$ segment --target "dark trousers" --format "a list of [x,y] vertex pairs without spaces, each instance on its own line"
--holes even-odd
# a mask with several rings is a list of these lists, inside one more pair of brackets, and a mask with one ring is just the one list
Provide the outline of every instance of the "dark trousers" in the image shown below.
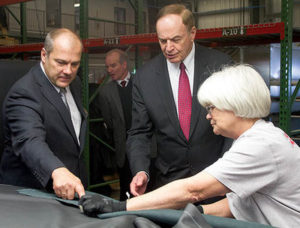
[[129,167],[129,163],[127,157],[126,157],[125,161],[124,166],[120,168],[118,166],[118,171],[120,183],[120,201],[123,201],[127,199],[126,192],[130,193],[130,184],[132,179],[132,175]]

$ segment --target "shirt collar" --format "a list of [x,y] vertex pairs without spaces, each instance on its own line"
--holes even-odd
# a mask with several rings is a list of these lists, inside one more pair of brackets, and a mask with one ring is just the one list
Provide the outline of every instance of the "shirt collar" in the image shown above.
[[121,85],[120,83],[125,80],[126,82],[126,86],[128,82],[129,81],[131,76],[129,72],[128,72],[125,78],[121,80],[117,80],[118,84]]
[[[183,60],[184,65],[185,65],[187,73],[188,72],[192,72],[193,68],[192,70],[193,65],[190,63],[194,60],[195,52],[195,45],[193,42],[192,48],[190,52],[187,57]],[[177,63],[173,63],[169,62],[168,58],[167,60],[167,63],[168,67],[172,68],[170,69],[180,70],[179,67],[181,62]]]
[[[54,85],[51,81],[47,75],[43,66],[42,62],[40,62],[40,66],[44,74],[47,79],[55,89],[59,94],[60,92],[60,88]],[[69,90],[69,86],[67,86],[66,88],[67,92]]]
[[186,58],[185,58],[183,62],[186,68],[187,73],[188,72],[192,72],[192,69],[191,69],[193,65],[190,63],[194,60],[195,52],[195,44],[193,43],[192,49]]

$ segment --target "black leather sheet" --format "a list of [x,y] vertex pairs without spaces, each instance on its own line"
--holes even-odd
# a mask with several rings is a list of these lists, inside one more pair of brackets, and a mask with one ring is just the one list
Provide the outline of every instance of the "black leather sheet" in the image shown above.
[[202,216],[198,210],[194,205],[190,204],[183,210],[150,210],[110,213],[98,215],[98,218],[90,218],[81,213],[77,205],[77,200],[66,200],[58,199],[55,195],[31,189],[26,189],[19,187],[4,185],[0,185],[0,227],[11,228],[20,228],[24,227],[37,228],[64,228],[68,227],[81,228],[111,227],[140,228],[157,228],[162,227],[185,228],[250,228],[266,228],[271,226],[266,226],[255,223],[250,223],[231,219],[205,215]]

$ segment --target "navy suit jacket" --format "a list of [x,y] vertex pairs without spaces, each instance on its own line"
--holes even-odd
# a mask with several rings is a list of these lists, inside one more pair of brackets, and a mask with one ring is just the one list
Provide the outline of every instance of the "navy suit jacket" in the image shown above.
[[[222,65],[232,63],[232,61],[230,57],[218,51],[195,45],[194,83],[192,101],[192,111],[189,141],[187,141],[181,129],[168,73],[167,63],[165,57],[161,54],[151,60],[138,70],[133,82],[132,126],[128,133],[127,148],[130,165],[133,175],[142,170],[149,173],[150,161],[150,154],[149,147],[151,135],[155,133],[157,142],[157,157],[155,163],[156,168],[159,170],[159,175],[155,177],[157,187],[167,183],[176,179],[187,177],[197,173],[216,161],[223,154],[225,143],[224,137],[215,135],[209,122],[206,118],[207,111],[199,103],[197,99],[197,94],[199,86],[215,71],[220,69]],[[228,140],[228,144],[231,145],[232,140]]]
[[77,77],[70,85],[70,89],[79,110],[82,116],[82,121],[80,133],[80,146],[78,143],[70,115],[60,96],[53,86],[45,76],[39,64],[37,64],[24,76],[13,85],[7,95],[3,105],[4,129],[4,150],[0,166],[0,183],[37,188],[45,188],[48,184],[52,184],[51,175],[54,169],[61,167],[65,167],[81,179],[82,183],[87,187],[87,171],[86,173],[83,157],[83,151],[86,133],[86,115],[81,102],[81,94],[80,79]]

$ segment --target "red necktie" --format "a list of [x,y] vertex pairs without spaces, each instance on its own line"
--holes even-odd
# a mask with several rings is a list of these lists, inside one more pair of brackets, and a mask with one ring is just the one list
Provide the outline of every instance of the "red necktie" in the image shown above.
[[122,80],[124,81],[121,81],[121,86],[124,88],[126,85],[126,80]]
[[189,135],[191,118],[192,102],[192,98],[191,93],[188,76],[187,75],[185,71],[185,67],[184,63],[180,63],[180,70],[181,70],[180,74],[178,92],[178,108],[179,120],[181,128],[187,140],[189,140]]

